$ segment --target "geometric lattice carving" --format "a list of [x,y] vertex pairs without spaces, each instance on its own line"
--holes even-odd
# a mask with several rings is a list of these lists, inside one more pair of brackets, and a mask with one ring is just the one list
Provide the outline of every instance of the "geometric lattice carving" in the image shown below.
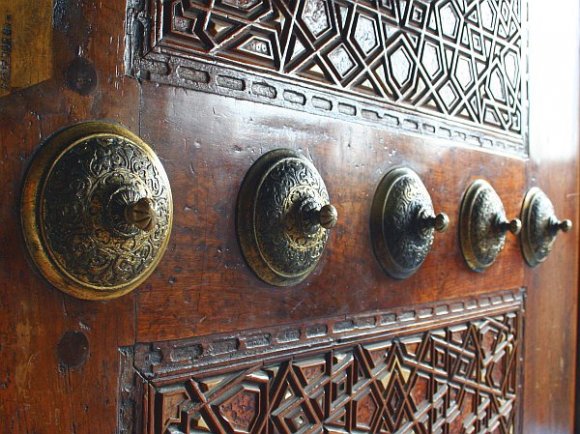
[[[147,0],[150,4],[142,6],[147,17],[164,17],[145,22],[145,41],[140,54],[153,52],[229,65],[279,78],[355,96],[366,100],[390,104],[487,129],[521,139],[523,114],[522,27],[522,0],[421,0],[407,1],[385,0],[194,0]],[[160,74],[171,74],[170,66]]]
[[[144,399],[149,409],[146,421],[150,433],[163,434],[194,433],[368,433],[519,433],[518,413],[522,343],[522,298],[520,293],[509,293],[504,296],[483,298],[477,303],[464,303],[446,311],[435,308],[432,312],[442,318],[416,319],[411,326],[408,314],[386,314],[393,325],[374,332],[369,323],[360,327],[368,333],[337,331],[333,339],[298,339],[298,346],[279,345],[267,346],[266,342],[239,336],[237,350],[225,342],[235,343],[230,337],[193,345],[175,342],[163,348],[156,345],[145,351],[137,350],[132,365],[141,366],[140,374],[149,377],[147,388],[133,396],[133,400]],[[186,354],[200,359],[199,368],[188,368],[174,363]],[[333,323],[331,329],[344,330],[344,319]],[[274,336],[277,332],[271,329],[265,335]]]
[[[514,431],[517,388],[519,323],[516,312],[489,318],[484,318],[403,338],[367,344],[296,359],[292,358],[265,366],[257,364],[245,369],[238,369],[215,376],[193,376],[182,383],[158,388],[155,394],[156,405],[165,410],[159,413],[163,433],[185,433],[196,432],[231,433],[360,432],[385,433],[402,432],[413,433],[510,433]],[[181,398],[176,401],[176,392]]]

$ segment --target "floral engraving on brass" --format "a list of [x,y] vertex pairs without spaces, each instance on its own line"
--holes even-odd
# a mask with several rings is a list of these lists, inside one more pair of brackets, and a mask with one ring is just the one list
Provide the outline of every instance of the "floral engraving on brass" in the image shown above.
[[119,126],[98,122],[86,122],[61,130],[49,138],[36,155],[27,174],[22,197],[22,221],[25,240],[33,261],[47,280],[59,289],[78,298],[89,299],[105,299],[118,297],[134,289],[152,273],[166,249],[172,224],[172,202],[169,182],[160,161],[149,147],[136,136]]
[[553,205],[549,198],[541,189],[534,187],[529,190],[524,200],[521,213],[521,218],[523,226],[521,237],[521,247],[523,255],[526,261],[531,267],[535,267],[546,260],[551,251],[557,235],[558,231],[569,232],[572,228],[572,222],[568,219],[561,221],[556,217]]
[[469,267],[474,271],[481,272],[493,264],[505,244],[506,232],[509,231],[516,235],[521,231],[521,221],[516,218],[509,221],[507,220],[503,203],[491,185],[485,181],[480,179],[473,182],[465,193],[461,204],[460,215],[460,242],[463,255]]
[[415,273],[423,263],[431,249],[434,239],[434,231],[443,232],[447,229],[449,219],[445,213],[434,214],[432,202],[428,192],[418,175],[409,168],[396,168],[387,173],[380,183],[374,197],[371,213],[371,232],[375,255],[385,272],[394,278],[403,279]]
[[328,237],[328,230],[337,223],[337,211],[329,202],[329,196],[323,180],[314,166],[303,156],[291,150],[282,149],[269,152],[256,161],[244,179],[238,198],[237,211],[237,232],[243,254],[247,262],[261,280],[276,286],[288,286],[298,283],[314,270],[324,250]]

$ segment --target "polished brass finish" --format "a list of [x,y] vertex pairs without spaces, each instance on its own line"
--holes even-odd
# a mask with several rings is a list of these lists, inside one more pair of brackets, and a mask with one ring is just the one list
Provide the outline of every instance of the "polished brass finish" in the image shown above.
[[481,179],[473,182],[464,194],[460,211],[460,242],[463,255],[468,265],[472,270],[481,272],[493,264],[505,244],[506,231],[516,235],[520,232],[523,223],[517,218],[508,221],[502,201],[489,183]]
[[375,254],[384,271],[393,278],[404,279],[415,273],[423,263],[431,249],[434,239],[434,231],[445,232],[449,224],[449,217],[444,213],[435,214],[430,196],[419,176],[409,168],[395,168],[386,174],[380,183],[375,194],[371,211],[371,233]]
[[327,204],[322,207],[319,212],[319,216],[318,220],[319,220],[321,226],[326,229],[330,229],[336,226],[338,219],[338,213],[336,208],[332,204]]
[[436,232],[443,233],[447,231],[449,224],[449,218],[447,214],[443,212],[441,212],[436,215],[429,213],[422,212],[421,219],[421,226],[426,229],[433,228]]
[[521,247],[523,255],[526,261],[531,267],[535,267],[546,260],[552,249],[557,235],[559,231],[566,232],[572,230],[572,222],[568,219],[561,221],[556,217],[553,205],[551,201],[543,191],[537,187],[533,187],[527,193],[524,200],[521,213],[521,217],[523,224],[523,230],[521,236]]
[[144,231],[149,232],[156,226],[156,216],[154,206],[151,200],[145,197],[135,202],[128,204],[124,209],[124,216],[127,223],[132,224]]
[[155,269],[167,246],[172,224],[172,202],[169,182],[160,161],[149,146],[132,133],[117,125],[100,122],[84,122],[59,131],[47,139],[35,156],[27,173],[22,194],[22,224],[25,241],[32,260],[46,279],[57,288],[78,298],[96,300],[115,298],[127,293],[143,282]]
[[336,225],[338,217],[337,209],[329,203],[329,196],[323,180],[316,169],[306,157],[292,150],[278,149],[263,155],[250,169],[244,180],[239,193],[237,207],[237,232],[243,254],[248,264],[260,279],[270,284],[278,286],[287,286],[299,283],[311,273],[317,265],[326,244],[328,236],[328,230]]

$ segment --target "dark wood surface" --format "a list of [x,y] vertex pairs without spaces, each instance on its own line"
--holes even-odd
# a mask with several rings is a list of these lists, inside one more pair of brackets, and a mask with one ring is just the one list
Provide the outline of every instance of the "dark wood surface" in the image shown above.
[[[457,217],[462,193],[471,181],[481,176],[491,182],[503,200],[509,217],[517,216],[527,187],[540,186],[551,198],[560,217],[571,218],[578,227],[578,111],[577,6],[570,1],[569,10],[535,2],[530,10],[530,105],[530,158],[513,157],[457,145],[455,141],[394,132],[366,123],[348,122],[261,104],[145,82],[126,77],[123,68],[125,2],[54,2],[54,78],[0,99],[0,222],[0,433],[115,433],[117,428],[119,348],[140,342],[161,341],[316,320],[322,317],[355,314],[526,287],[522,406],[524,433],[571,433],[573,417],[577,304],[578,229],[558,238],[551,258],[534,270],[525,267],[516,238],[510,235],[497,263],[482,275],[467,270],[458,244]],[[43,138],[68,124],[87,119],[103,119],[121,123],[147,141],[157,151],[167,171],[174,193],[175,219],[171,242],[161,265],[146,283],[129,295],[106,303],[75,300],[46,285],[28,262],[19,227],[19,193],[29,159]],[[280,147],[296,148],[310,157],[321,173],[340,216],[318,269],[297,287],[274,289],[260,282],[245,265],[236,240],[234,211],[238,187],[247,169],[263,152]],[[435,209],[447,212],[451,219],[450,232],[436,236],[434,247],[419,273],[402,282],[386,277],[373,257],[368,226],[370,205],[378,181],[393,165],[408,165],[419,173],[432,196]],[[562,27],[571,29],[567,38],[557,33]],[[563,57],[555,46],[571,54]]]
[[[544,264],[534,269],[526,268],[525,284],[528,288],[526,339],[524,398],[525,420],[524,433],[569,432],[573,430],[574,390],[572,380],[576,362],[576,336],[578,288],[578,214],[579,210],[578,185],[578,81],[579,73],[577,57],[567,59],[561,56],[565,49],[578,54],[577,25],[578,4],[570,3],[570,15],[562,16],[550,7],[530,8],[530,83],[537,83],[530,86],[530,159],[527,169],[528,187],[538,185],[552,198],[557,214],[573,216],[576,229],[566,237],[560,237],[551,256]],[[561,33],[562,29],[571,32],[568,37]],[[546,25],[558,22],[558,26]],[[549,84],[545,81],[549,77]]]
[[[108,119],[122,123],[137,132],[139,89],[136,82],[123,76],[120,60],[123,55],[123,21],[124,7],[121,3],[67,2],[57,1],[53,9],[54,65],[53,78],[30,88],[15,91],[0,100],[0,176],[2,180],[0,220],[3,228],[0,232],[0,406],[0,433],[9,434],[18,432],[37,433],[112,433],[116,431],[119,358],[117,347],[134,342],[134,295],[108,303],[90,303],[71,298],[49,287],[28,263],[20,230],[19,198],[24,174],[30,157],[43,138],[62,127],[86,119]],[[83,352],[82,344],[58,345],[68,332],[81,332],[88,338],[89,348],[85,361],[70,369],[60,361],[76,359],[70,352]],[[75,61],[79,53],[93,65],[96,79],[86,80],[88,69],[79,70]],[[25,26],[12,31],[32,31]]]
[[[140,135],[161,154],[173,188],[176,206],[173,236],[164,261],[138,295],[137,330],[139,340],[172,339],[244,328],[249,324],[259,327],[273,322],[293,322],[311,317],[351,313],[449,298],[520,286],[524,275],[517,239],[510,236],[497,264],[486,273],[476,274],[466,268],[459,248],[457,223],[462,193],[475,178],[482,177],[490,181],[503,199],[508,215],[518,216],[524,192],[525,163],[519,159],[454,147],[452,143],[386,133],[367,125],[358,125],[276,108],[260,111],[254,103],[198,94],[188,91],[144,84]],[[298,149],[310,157],[322,175],[339,214],[339,223],[332,231],[322,260],[314,274],[301,284],[288,288],[273,288],[260,282],[246,266],[239,250],[235,232],[235,209],[238,190],[246,171],[261,154],[281,146]],[[370,206],[377,185],[388,169],[406,163],[419,173],[432,196],[435,208],[447,212],[452,222],[449,232],[437,236],[433,249],[420,271],[409,279],[397,281],[385,276],[374,256],[369,232]],[[166,127],[156,122],[170,109],[172,122]],[[197,122],[191,122],[190,103],[195,100]],[[236,305],[236,314],[232,315],[228,306]]]

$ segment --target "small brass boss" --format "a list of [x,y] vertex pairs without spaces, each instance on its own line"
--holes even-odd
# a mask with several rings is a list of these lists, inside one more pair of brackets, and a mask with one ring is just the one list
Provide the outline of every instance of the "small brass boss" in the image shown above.
[[312,163],[304,156],[292,150],[286,149],[278,149],[265,154],[257,160],[248,172],[243,182],[238,196],[237,211],[237,232],[242,252],[247,263],[261,280],[276,286],[287,286],[297,284],[306,278],[316,267],[324,250],[328,237],[328,231],[336,225],[338,220],[338,213],[335,207],[329,203],[329,197],[324,181]]

